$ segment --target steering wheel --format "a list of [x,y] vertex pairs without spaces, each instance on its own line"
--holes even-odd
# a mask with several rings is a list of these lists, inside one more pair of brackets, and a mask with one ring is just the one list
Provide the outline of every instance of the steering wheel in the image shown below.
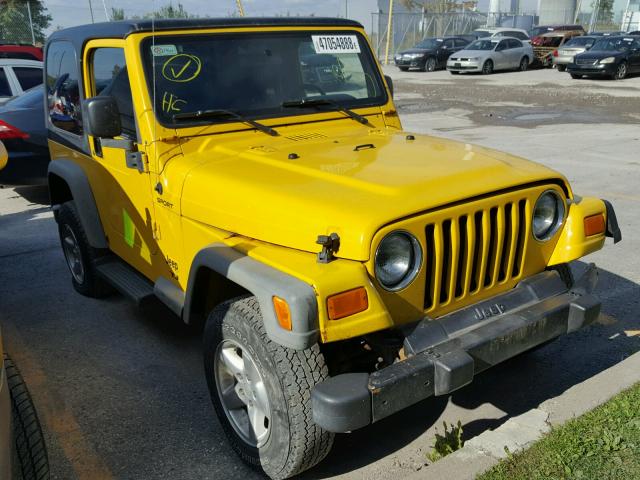
[[317,85],[313,84],[305,83],[303,85],[303,89],[306,91],[310,89],[312,90],[316,90],[321,95],[325,96],[326,94],[326,92],[321,88]]

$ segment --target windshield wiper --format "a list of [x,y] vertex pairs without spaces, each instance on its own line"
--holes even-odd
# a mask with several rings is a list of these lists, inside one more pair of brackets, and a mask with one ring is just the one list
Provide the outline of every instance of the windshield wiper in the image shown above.
[[320,98],[316,99],[305,99],[282,102],[282,108],[315,108],[325,106],[332,107],[333,110],[345,113],[346,115],[364,125],[369,125],[369,121],[363,116],[341,105],[334,101],[327,99]]
[[211,109],[209,110],[200,110],[192,112],[187,112],[174,114],[173,117],[174,122],[177,120],[183,120],[207,118],[222,118],[229,117],[234,118],[255,128],[271,136],[279,136],[278,132],[274,129],[268,126],[251,119],[249,119],[233,111],[221,109]]

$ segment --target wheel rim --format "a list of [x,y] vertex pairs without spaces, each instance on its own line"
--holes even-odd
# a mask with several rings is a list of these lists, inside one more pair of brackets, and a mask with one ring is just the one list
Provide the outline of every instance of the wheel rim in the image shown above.
[[271,414],[268,396],[263,378],[250,354],[237,342],[230,340],[226,340],[218,346],[215,358],[215,372],[217,391],[223,409],[231,425],[244,442],[253,447],[259,448],[267,442],[270,432],[270,420]]
[[433,58],[429,58],[427,61],[426,68],[429,71],[434,71],[435,69],[435,61]]
[[70,271],[74,279],[80,284],[84,283],[85,273],[82,258],[78,242],[74,232],[69,225],[65,224],[63,227],[62,238],[63,252]]
[[483,72],[486,74],[488,74],[492,72],[492,64],[490,61],[486,61],[483,68]]
[[626,75],[626,64],[620,64],[617,71],[617,78],[620,79],[624,79],[624,78]]

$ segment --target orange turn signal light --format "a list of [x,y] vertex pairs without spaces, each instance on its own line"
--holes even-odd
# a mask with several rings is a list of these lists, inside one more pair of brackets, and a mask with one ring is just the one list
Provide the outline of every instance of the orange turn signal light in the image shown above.
[[290,309],[287,302],[283,299],[276,296],[272,296],[273,303],[277,319],[280,326],[284,329],[290,331],[292,330],[292,325],[291,314]]
[[330,320],[337,320],[364,311],[368,308],[368,298],[366,290],[363,286],[355,289],[344,292],[331,296],[327,300],[328,314]]
[[598,214],[584,218],[584,226],[585,236],[590,236],[603,233],[605,232],[605,219],[603,214]]

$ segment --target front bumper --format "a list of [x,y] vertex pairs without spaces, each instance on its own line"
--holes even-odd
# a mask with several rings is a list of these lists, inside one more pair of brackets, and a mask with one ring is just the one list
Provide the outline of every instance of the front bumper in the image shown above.
[[477,72],[482,71],[482,64],[477,61],[453,61],[449,60],[447,63],[447,70],[451,71],[466,72]]
[[2,353],[0,348],[0,479],[11,479],[11,462],[13,447],[11,421],[11,403]]
[[317,385],[312,392],[313,420],[324,429],[335,432],[348,432],[378,421],[432,395],[446,395],[470,383],[475,374],[561,335],[572,332],[595,321],[600,311],[600,303],[591,293],[597,281],[597,269],[592,265],[570,291],[556,271],[546,271],[523,281],[513,290],[435,320],[424,318],[404,340],[405,359],[373,373],[351,373],[335,376]]
[[579,65],[572,63],[567,66],[567,71],[571,74],[581,75],[598,76],[609,76],[613,75],[616,71],[618,64],[614,63],[610,64],[601,64]]
[[396,67],[411,68],[419,68],[423,66],[425,62],[425,57],[418,57],[416,58],[396,58],[394,59]]

